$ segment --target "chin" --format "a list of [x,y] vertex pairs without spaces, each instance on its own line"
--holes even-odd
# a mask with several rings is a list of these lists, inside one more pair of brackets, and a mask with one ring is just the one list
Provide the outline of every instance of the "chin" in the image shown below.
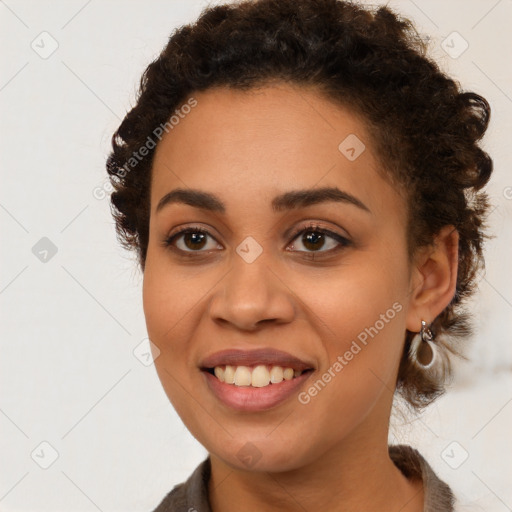
[[305,447],[305,442],[298,440],[294,442],[290,439],[288,443],[284,443],[280,440],[258,437],[252,438],[246,435],[244,438],[232,439],[230,443],[224,443],[220,446],[205,446],[209,452],[220,459],[231,468],[236,470],[274,473],[295,470],[309,463],[315,456],[311,454],[311,447],[309,443],[307,448],[310,453],[305,453],[300,449]]

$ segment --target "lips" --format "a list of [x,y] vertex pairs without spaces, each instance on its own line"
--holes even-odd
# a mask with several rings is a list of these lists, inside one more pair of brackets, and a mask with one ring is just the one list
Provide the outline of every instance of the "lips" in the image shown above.
[[230,408],[242,411],[261,411],[275,407],[283,402],[301,387],[314,371],[314,365],[285,352],[272,349],[257,349],[252,351],[234,350],[227,350],[215,353],[207,357],[201,362],[200,366],[209,389],[219,401]]

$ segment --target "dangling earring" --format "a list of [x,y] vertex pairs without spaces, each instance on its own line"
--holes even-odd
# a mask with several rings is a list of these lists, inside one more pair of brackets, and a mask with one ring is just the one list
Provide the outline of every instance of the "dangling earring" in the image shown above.
[[421,323],[421,330],[413,339],[410,346],[409,355],[413,363],[425,370],[431,368],[437,358],[437,348],[434,342],[434,338],[431,330],[427,327],[426,322],[422,320]]

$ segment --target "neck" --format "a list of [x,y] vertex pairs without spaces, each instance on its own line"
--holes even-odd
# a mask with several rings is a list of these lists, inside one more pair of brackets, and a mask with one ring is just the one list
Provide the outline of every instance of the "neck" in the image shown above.
[[344,439],[342,443],[316,458],[313,462],[292,470],[274,473],[240,470],[227,465],[215,455],[211,454],[211,478],[209,486],[210,501],[213,512],[238,512],[242,504],[246,510],[286,511],[309,510],[321,510],[325,512],[337,512],[359,510],[374,512],[385,510],[399,510],[403,512],[422,512],[424,499],[422,481],[409,481],[395,465],[388,455],[387,429],[378,436],[365,435],[364,427],[358,429],[357,434]]

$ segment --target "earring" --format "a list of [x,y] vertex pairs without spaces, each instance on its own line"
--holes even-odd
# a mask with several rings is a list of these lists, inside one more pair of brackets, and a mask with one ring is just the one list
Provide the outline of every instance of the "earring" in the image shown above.
[[437,358],[437,348],[434,342],[434,338],[432,333],[425,321],[421,320],[421,329],[412,340],[409,351],[409,355],[413,363],[425,370],[431,368]]

